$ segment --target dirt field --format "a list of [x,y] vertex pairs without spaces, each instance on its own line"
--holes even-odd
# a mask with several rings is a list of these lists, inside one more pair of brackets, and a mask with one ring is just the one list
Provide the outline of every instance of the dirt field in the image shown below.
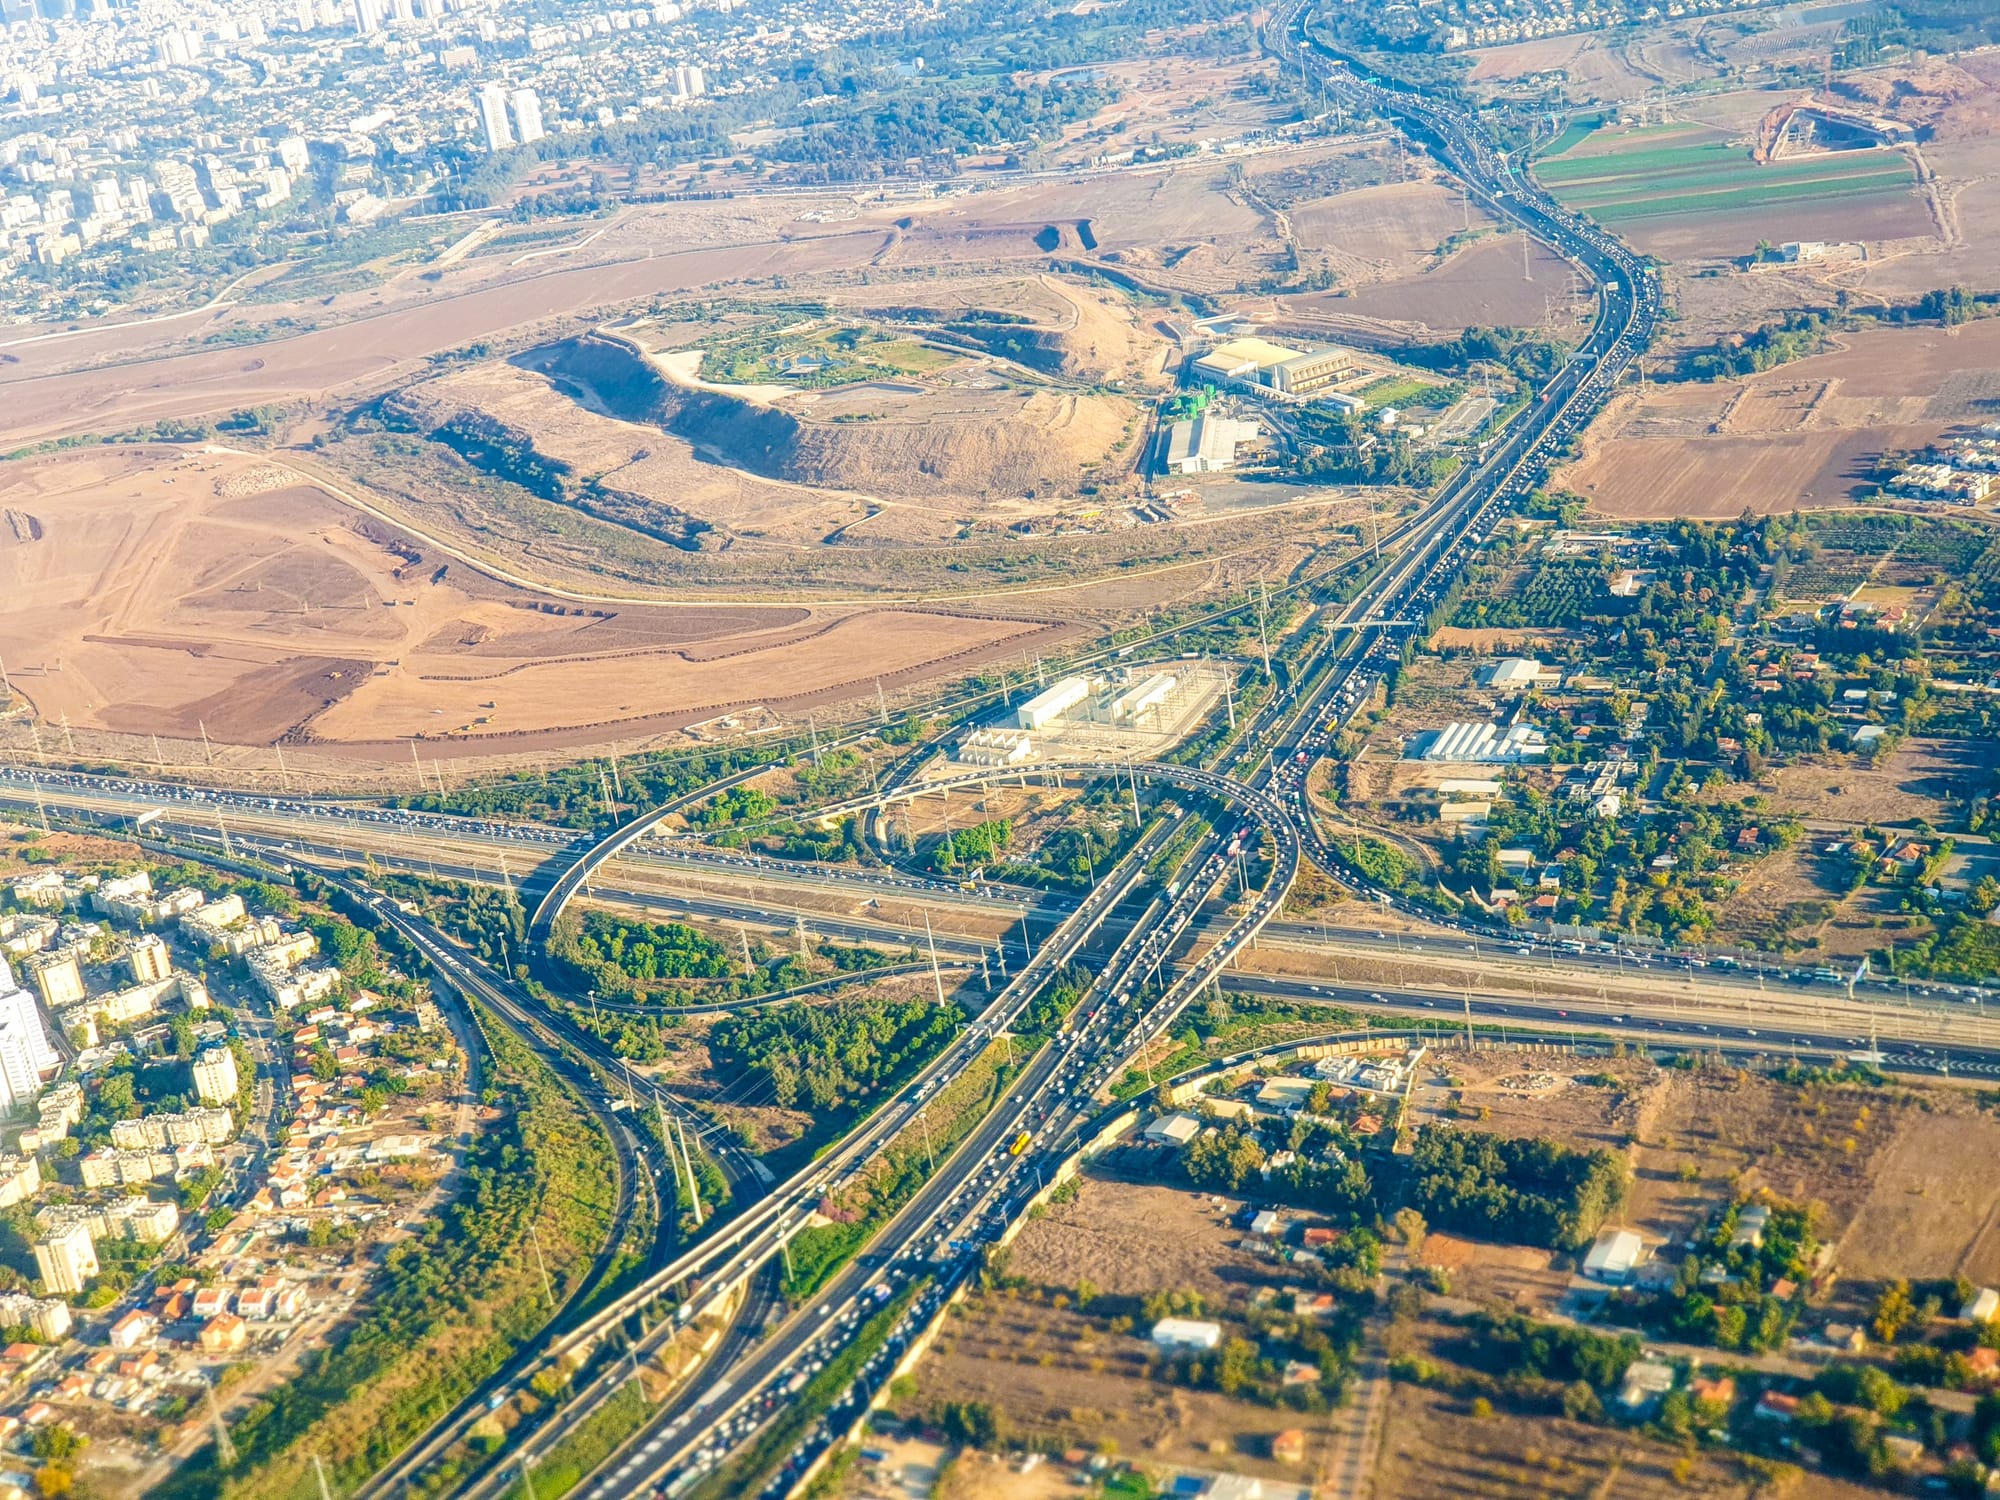
[[1567,1263],[1558,1265],[1553,1252],[1532,1247],[1491,1244],[1433,1232],[1424,1237],[1420,1260],[1423,1266],[1445,1272],[1452,1295],[1481,1303],[1504,1305],[1525,1315],[1545,1316],[1554,1311],[1571,1283],[1572,1272]]
[[1891,1144],[1878,1157],[1876,1182],[1839,1247],[1839,1263],[1850,1276],[1866,1280],[1925,1276],[1944,1277],[1962,1275],[1983,1284],[2000,1275],[2000,1201],[1995,1201],[1976,1163],[1990,1162],[2000,1147],[2000,1120],[1957,1109],[1941,1115],[1916,1115],[1903,1120]]
[[1030,1223],[1015,1242],[1010,1269],[1050,1289],[1072,1288],[1086,1276],[1112,1295],[1138,1297],[1163,1290],[1188,1289],[1212,1299],[1239,1299],[1266,1274],[1267,1264],[1229,1248],[1241,1235],[1230,1230],[1226,1219],[1240,1204],[1217,1209],[1212,1198],[1175,1189],[1092,1178],[1074,1200]]
[[1979,1167],[2000,1144],[2000,1121],[1977,1110],[1965,1095],[1949,1090],[1794,1089],[1755,1075],[1719,1070],[1662,1073],[1643,1099],[1633,1195],[1625,1220],[1649,1235],[1685,1234],[1732,1195],[1767,1188],[1784,1199],[1821,1205],[1822,1237],[1836,1246],[1834,1264],[1847,1279],[1965,1275],[1983,1281],[2000,1273],[2000,1191]]
[[1749,254],[1761,242],[1781,243],[1795,240],[1893,242],[1930,234],[1934,224],[1921,196],[1913,192],[1859,198],[1779,202],[1766,208],[1646,219],[1615,225],[1622,236],[1643,253],[1673,262]]
[[1572,312],[1570,268],[1537,244],[1530,243],[1525,273],[1520,235],[1495,235],[1477,240],[1434,269],[1361,287],[1345,296],[1339,290],[1277,299],[1283,317],[1309,323],[1317,321],[1337,325],[1359,321],[1414,333],[1456,333],[1471,325],[1542,326],[1567,321]]
[[[1474,1129],[1506,1135],[1548,1137],[1582,1149],[1631,1150],[1634,1183],[1622,1221],[1653,1239],[1684,1238],[1732,1196],[1767,1188],[1782,1199],[1821,1205],[1823,1238],[1836,1245],[1836,1265],[1848,1279],[1966,1275],[1982,1283],[2000,1274],[2000,1187],[1978,1166],[2000,1148],[2000,1121],[1958,1089],[1800,1088],[1732,1067],[1682,1072],[1640,1058],[1540,1059],[1518,1053],[1452,1054],[1448,1092],[1424,1091],[1427,1107],[1479,1112]],[[1571,1271],[1542,1252],[1432,1235],[1422,1259],[1449,1268],[1458,1294],[1547,1308],[1559,1300]]]
[[1867,823],[1906,824],[1920,818],[1941,820],[1945,797],[1963,796],[1968,787],[1982,785],[2000,761],[2000,745],[1916,737],[1902,743],[1875,767],[1800,764],[1768,772],[1767,779],[1775,781],[1774,803],[1802,818],[1837,820],[1859,826]]
[[7,397],[0,441],[11,446],[78,432],[121,431],[164,419],[214,416],[238,407],[328,396],[389,383],[397,372],[430,354],[597,307],[745,276],[787,274],[863,263],[882,246],[883,232],[870,229],[793,244],[684,252],[571,270],[554,270],[528,280],[402,306],[344,324],[252,346],[183,353],[95,370],[32,376],[25,358],[0,376]]
[[[1066,128],[1062,143],[1050,149],[1055,159],[1067,165],[1086,165],[1099,154],[1164,142],[1195,141],[1266,127],[1285,118],[1278,94],[1267,88],[1275,66],[1271,59],[1253,54],[1242,58],[1177,57],[1170,63],[1152,57],[1111,64],[1099,70],[1100,76],[1118,91],[1118,97],[1092,117]],[[1204,26],[1176,34],[1183,36],[1210,29]]]
[[[1109,1307],[1130,1317],[1139,1298],[1160,1290],[1200,1291],[1212,1309],[1242,1306],[1257,1286],[1278,1284],[1282,1269],[1228,1248],[1237,1237],[1203,1196],[1088,1177],[1077,1198],[1029,1224],[1010,1250],[1008,1272],[1027,1279],[1028,1289],[973,1294],[950,1317],[932,1352],[916,1372],[917,1395],[906,1405],[911,1414],[954,1399],[985,1401],[1000,1405],[1019,1431],[1090,1450],[1110,1441],[1121,1457],[1137,1462],[1218,1467],[1254,1475],[1308,1477],[1318,1459],[1321,1423],[1301,1420],[1299,1413],[1167,1384],[1150,1376],[1154,1354],[1140,1327],[1130,1334],[1108,1333],[1101,1318]],[[1271,1461],[1270,1436],[1303,1424],[1309,1433],[1306,1463],[1296,1468]],[[1065,1306],[1085,1277],[1103,1289],[1093,1318]]]
[[15,464],[0,473],[0,506],[35,523],[0,529],[0,624],[12,683],[46,722],[124,732],[257,745],[282,739],[385,758],[421,737],[435,757],[654,734],[755,703],[777,712],[874,692],[875,678],[904,683],[1030,649],[1050,628],[1027,620],[901,609],[577,604],[513,585],[437,556],[267,461],[249,456],[119,448],[73,452]]
[[[1401,1500],[1550,1500],[1554,1497],[1629,1500],[1745,1500],[1758,1491],[1733,1461],[1695,1451],[1683,1476],[1676,1468],[1683,1451],[1628,1430],[1613,1430],[1545,1417],[1523,1418],[1502,1414],[1482,1420],[1473,1416],[1468,1401],[1400,1383],[1392,1387],[1382,1456],[1375,1473],[1374,1494]],[[1808,1491],[1817,1500],[1860,1500],[1881,1494],[1814,1473]]]
[[[1622,1150],[1638,1120],[1637,1093],[1653,1082],[1657,1071],[1650,1063],[1632,1060],[1546,1058],[1506,1051],[1472,1056],[1455,1051],[1447,1064],[1454,1083],[1450,1092],[1462,1106],[1481,1112],[1480,1130],[1511,1136],[1545,1135],[1580,1149]],[[1594,1080],[1609,1077],[1621,1079],[1620,1087],[1606,1086]]]
[[1691,53],[1675,27],[1665,33],[1649,32],[1643,39],[1623,40],[1589,32],[1479,49],[1468,81],[1498,90],[1534,75],[1561,70],[1577,97],[1612,101],[1636,98],[1667,82],[1687,82],[1708,71]]
[[2000,322],[1980,321],[1954,329],[1922,328],[1871,330],[1844,336],[1841,348],[1744,379],[1657,386],[1621,395],[1585,440],[1583,458],[1558,472],[1552,483],[1589,498],[1594,509],[1619,517],[1726,516],[1838,505],[1847,499],[1869,465],[1885,450],[1921,447],[1956,425],[1988,416],[1987,404],[2000,394]]

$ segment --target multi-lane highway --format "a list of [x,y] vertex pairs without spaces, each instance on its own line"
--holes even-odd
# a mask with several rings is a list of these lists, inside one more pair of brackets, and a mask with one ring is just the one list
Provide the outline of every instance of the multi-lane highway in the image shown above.
[[[1589,277],[1599,316],[1582,345],[1499,438],[1382,544],[1380,565],[1345,603],[1328,609],[1326,643],[1299,662],[1219,765],[1064,766],[1066,776],[1129,775],[1161,792],[1133,848],[1080,899],[991,885],[973,891],[891,870],[812,870],[657,837],[668,816],[768,768],[752,768],[656,809],[595,844],[559,829],[59,773],[0,768],[0,801],[228,841],[272,859],[348,868],[354,849],[449,875],[532,884],[538,940],[574,894],[621,866],[620,898],[734,920],[776,920],[770,890],[861,901],[845,911],[815,910],[816,930],[863,941],[908,940],[907,910],[949,909],[964,930],[938,933],[938,952],[1012,973],[956,1040],[817,1161],[777,1184],[709,1138],[740,1187],[735,1213],[691,1245],[661,1252],[645,1281],[525,1355],[370,1483],[383,1496],[419,1480],[494,1397],[510,1395],[550,1359],[597,1347],[655,1302],[674,1310],[632,1337],[628,1360],[600,1361],[579,1387],[516,1430],[506,1472],[491,1468],[461,1492],[488,1497],[591,1420],[643,1361],[692,1323],[726,1327],[703,1369],[578,1489],[595,1500],[684,1491],[719,1472],[899,1289],[923,1283],[888,1342],[781,1458],[763,1493],[788,1494],[887,1379],[893,1362],[1102,1116],[1110,1086],[1210,987],[1420,1019],[1442,1030],[1478,1024],[1612,1032],[1662,1041],[1831,1053],[1866,1049],[1899,1068],[2000,1074],[2000,1050],[1980,1014],[1954,1016],[1955,994],[1891,1015],[1807,977],[1754,1013],[1722,1002],[1746,977],[1709,970],[1702,954],[1633,955],[1615,945],[1509,943],[1497,965],[1524,958],[1598,978],[1641,961],[1673,966],[1686,996],[1541,996],[1441,988],[1425,979],[1374,988],[1246,973],[1232,967],[1256,939],[1311,943],[1313,929],[1276,920],[1305,858],[1386,904],[1398,900],[1349,868],[1316,824],[1306,774],[1394,667],[1501,512],[1534,486],[1647,346],[1661,308],[1652,268],[1601,229],[1560,206],[1459,107],[1369,76],[1319,46],[1305,0],[1291,0],[1266,32],[1353,112],[1393,121],[1432,152],[1489,212],[1535,236]],[[928,1107],[1015,1028],[1058,975],[1088,956],[1090,981],[1056,1035],[1038,1042],[993,1108],[844,1268],[804,1304],[787,1309],[775,1295],[777,1265],[821,1201],[927,1131]],[[617,1064],[589,1034],[490,975],[426,923],[341,874],[349,894],[424,955],[438,976],[559,1057],[619,1145],[631,1214],[646,1188],[671,1176],[606,1088]],[[1018,775],[1016,770],[922,780],[924,756],[909,756],[876,793],[814,810],[829,818]],[[1403,935],[1345,929],[1339,940],[1367,952],[1441,956],[1501,935],[1472,928]],[[702,894],[634,889],[640,871],[661,890],[700,877]],[[1262,875],[1254,890],[1242,877],[1248,855]]]

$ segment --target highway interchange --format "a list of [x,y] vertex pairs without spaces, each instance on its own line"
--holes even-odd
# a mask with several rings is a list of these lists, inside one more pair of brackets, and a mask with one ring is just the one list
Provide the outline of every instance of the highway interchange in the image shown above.
[[[1324,605],[1324,646],[1292,670],[1217,767],[1071,765],[1068,777],[1127,776],[1154,798],[1131,850],[1079,900],[997,886],[970,890],[892,870],[798,869],[660,836],[667,817],[767,769],[756,766],[656,809],[587,848],[568,830],[16,767],[0,768],[0,804],[229,847],[227,853],[329,869],[351,903],[423,956],[435,981],[493,1012],[576,1083],[618,1148],[622,1229],[646,1212],[673,1220],[684,1207],[667,1134],[670,1113],[730,1177],[736,1211],[685,1247],[663,1231],[642,1280],[584,1318],[569,1316],[361,1491],[387,1497],[411,1485],[489,1409],[558,1357],[610,1349],[567,1396],[518,1429],[507,1457],[458,1492],[493,1497],[596,1413],[647,1359],[692,1326],[719,1330],[706,1362],[576,1492],[597,1499],[686,1493],[725,1468],[900,1290],[912,1293],[887,1338],[760,1480],[757,1493],[788,1496],[849,1430],[950,1296],[1104,1120],[1111,1085],[1211,987],[1380,1014],[1384,1025],[1608,1032],[1678,1045],[1830,1055],[1866,1048],[1887,1067],[1998,1075],[2000,1056],[1977,996],[1944,989],[1895,1009],[1891,992],[1752,967],[1718,972],[1707,955],[1542,942],[1472,924],[1409,935],[1348,927],[1339,936],[1350,952],[1436,955],[1484,946],[1496,961],[1589,976],[1672,973],[1652,994],[1603,1002],[1450,989],[1425,980],[1376,987],[1248,973],[1232,964],[1257,940],[1311,944],[1313,929],[1278,916],[1305,861],[1385,907],[1401,901],[1351,868],[1317,822],[1306,775],[1399,659],[1499,515],[1532,488],[1645,349],[1661,309],[1653,270],[1610,235],[1559,206],[1488,140],[1477,118],[1366,76],[1317,47],[1303,0],[1277,12],[1267,31],[1356,116],[1391,119],[1433,152],[1479,202],[1576,265],[1598,289],[1599,317],[1583,345],[1491,447],[1383,544],[1381,563],[1346,603]],[[821,1157],[781,1183],[669,1097],[631,1094],[630,1074],[599,1040],[355,877],[357,850],[385,865],[479,880],[542,880],[530,932],[542,941],[569,900],[591,888],[640,904],[667,899],[629,888],[636,869],[665,886],[697,872],[715,883],[670,903],[691,914],[786,925],[768,892],[823,893],[865,898],[860,912],[811,912],[821,936],[908,943],[908,908],[955,910],[975,931],[937,933],[936,957],[986,967],[989,987],[956,1040]],[[999,1102],[844,1269],[795,1308],[778,1296],[777,1270],[816,1206],[890,1152],[927,1138],[926,1104],[1003,1046],[1056,977],[1081,964],[1088,982],[1053,1033],[1024,1038]],[[1018,769],[920,781],[922,757],[910,757],[875,794],[813,810],[830,818],[1019,775]],[[1780,986],[1756,1009],[1722,1000],[1725,977],[1734,995],[1749,981]]]

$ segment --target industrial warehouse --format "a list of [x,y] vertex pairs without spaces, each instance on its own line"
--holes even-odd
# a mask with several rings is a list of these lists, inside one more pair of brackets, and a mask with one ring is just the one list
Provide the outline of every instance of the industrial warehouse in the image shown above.
[[1223,663],[1187,658],[1176,661],[1119,668],[1104,674],[1063,676],[1007,710],[1003,716],[972,729],[960,739],[951,757],[956,766],[1002,767],[1110,756],[1117,759],[1142,758],[1163,753],[1224,701],[1232,691],[1229,668]]
[[1367,404],[1358,391],[1396,372],[1391,363],[1340,345],[1307,352],[1252,335],[1227,340],[1193,361],[1192,374],[1196,380],[1294,403],[1315,401],[1349,410],[1363,410]]

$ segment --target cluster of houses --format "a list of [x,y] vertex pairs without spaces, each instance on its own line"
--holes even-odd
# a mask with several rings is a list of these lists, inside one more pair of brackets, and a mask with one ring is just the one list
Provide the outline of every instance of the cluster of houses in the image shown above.
[[[328,1206],[345,1196],[336,1184],[312,1188],[312,1180],[364,1162],[371,1164],[417,1159],[435,1152],[436,1138],[420,1133],[378,1129],[361,1100],[371,1072],[380,1070],[382,1041],[410,1025],[375,1015],[370,999],[361,996],[346,1012],[325,1005],[307,1013],[293,1034],[291,1091],[297,1107],[291,1147],[276,1162],[265,1190],[252,1200],[252,1209],[281,1210]],[[428,1061],[400,1062],[390,1071],[415,1093],[449,1073],[452,1065],[444,1048]],[[443,1025],[433,1009],[426,1006],[413,1023],[419,1031],[436,1032]],[[338,1070],[331,1078],[318,1076],[315,1061],[330,1054]]]
[[1994,490],[1995,474],[1957,467],[1954,463],[1943,461],[1913,462],[1888,481],[1887,487],[1892,494],[1929,502],[1938,502],[1969,507],[1985,502]]
[[[1737,1378],[1727,1373],[1707,1374],[1699,1367],[1648,1350],[1626,1368],[1614,1400],[1618,1411],[1632,1421],[1651,1418],[1669,1394],[1684,1389],[1701,1420],[1710,1425],[1724,1425],[1738,1402]],[[1661,1247],[1627,1227],[1603,1229],[1581,1260],[1585,1280],[1617,1289],[1637,1285],[1665,1287],[1675,1280],[1675,1267],[1660,1256]],[[1800,1418],[1803,1394],[1786,1390],[1781,1380],[1770,1383],[1747,1412],[1748,1420],[1787,1449],[1795,1445],[1785,1432]],[[1970,1460],[1972,1451],[1961,1442],[1950,1453],[1932,1454],[1914,1434],[1885,1431],[1878,1434],[1887,1462],[1903,1471],[1920,1471],[1926,1464]],[[1829,1318],[1809,1336],[1819,1350],[1854,1356],[1870,1349],[1867,1331],[1855,1324]],[[1956,1310],[1956,1320],[1978,1335],[2000,1319],[2000,1290],[1976,1286]],[[1770,1224],[1770,1208],[1754,1202],[1738,1205],[1728,1242],[1731,1249],[1761,1247]],[[1988,1391],[2000,1389],[2000,1352],[1982,1340],[1973,1344],[1965,1358],[1969,1386]],[[1813,1284],[1823,1290],[1830,1276],[1831,1247],[1822,1247]],[[1799,1292],[1798,1285],[1782,1277],[1768,1288],[1772,1295],[1788,1300]],[[1704,1268],[1703,1285],[1716,1285],[1732,1279],[1721,1265]],[[1995,1470],[1986,1492],[2000,1492],[2000,1470]],[[1966,1395],[1963,1405],[1969,1411],[1973,1396]]]

